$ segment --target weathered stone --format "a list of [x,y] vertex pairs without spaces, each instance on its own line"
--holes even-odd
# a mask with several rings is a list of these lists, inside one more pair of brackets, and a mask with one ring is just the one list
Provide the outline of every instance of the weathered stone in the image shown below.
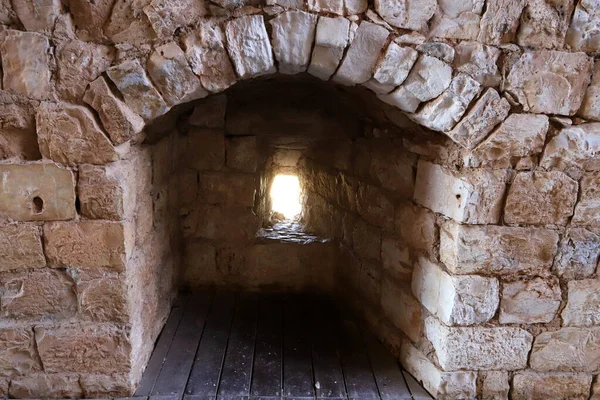
[[561,302],[561,291],[557,281],[553,280],[545,280],[539,277],[531,280],[526,280],[504,283],[503,286],[499,320],[501,324],[514,323],[521,324],[544,323],[548,323],[552,321],[557,312]]
[[376,186],[365,184],[361,182],[358,186],[357,197],[357,210],[360,216],[370,223],[378,227],[388,231],[393,231],[394,227],[394,222],[391,217],[394,212],[394,203],[386,193]]
[[519,45],[525,47],[559,49],[563,47],[564,42],[570,18],[572,14],[574,4],[574,0],[562,0],[549,3],[542,0],[529,1],[522,14],[517,39]]
[[600,227],[600,173],[585,174],[580,183],[579,200],[575,208],[575,212],[572,221],[573,225],[580,225],[592,227]]
[[322,80],[328,80],[336,70],[344,54],[344,50],[348,44],[350,39],[350,20],[340,17],[332,18],[320,16],[318,20],[314,47],[308,72]]
[[600,121],[600,60],[595,61],[594,71],[591,82],[586,91],[583,102],[578,114],[589,120]]
[[73,40],[59,45],[56,51],[56,60],[58,68],[57,83],[57,90],[64,98],[79,101],[83,96],[88,84],[98,78],[112,64],[114,57],[114,52],[110,47],[98,44],[84,42],[77,40]]
[[598,293],[600,289],[600,280],[594,279],[589,279],[585,280],[568,281],[568,300],[566,305],[562,312],[563,325],[568,326],[591,326],[600,324],[600,304],[598,301]]
[[127,288],[124,276],[114,272],[82,270],[70,269],[70,273],[76,286],[77,298],[80,313],[93,320],[99,322],[104,322],[127,323],[129,315],[127,300]]
[[254,205],[254,197],[256,189],[256,178],[254,174],[247,174],[228,172],[203,172],[199,174],[199,182],[198,201],[202,203],[213,204],[222,204],[251,207]]
[[375,9],[380,16],[388,23],[393,26],[400,28],[421,31],[425,31],[429,20],[433,17],[437,7],[436,0],[417,1],[411,0],[375,0]]
[[[506,187],[502,174],[484,170],[473,170],[461,175],[455,175],[438,165],[420,160],[418,165],[414,201],[432,210],[443,214],[460,222],[475,224],[491,224],[499,222],[503,198]],[[485,186],[481,182],[486,182]]]
[[593,327],[583,328],[568,327],[552,332],[544,332],[538,335],[536,338],[530,358],[530,365],[533,369],[544,372],[555,371],[571,371],[594,372],[600,368],[600,328]]
[[168,111],[168,106],[150,80],[144,69],[138,60],[124,62],[108,69],[107,73],[110,78],[115,84],[123,96],[125,103],[136,113],[147,121],[164,114]]
[[228,168],[244,172],[256,172],[258,161],[258,154],[256,136],[241,136],[239,137],[228,138],[226,142],[226,164]]
[[308,9],[315,12],[326,13],[331,13],[339,15],[355,15],[364,13],[367,9],[368,2],[365,0],[308,0]]
[[0,260],[2,260],[0,266],[0,271],[40,268],[45,266],[46,262],[41,241],[41,231],[38,226],[29,224],[20,224],[16,225],[7,225],[0,227]]
[[306,5],[304,0],[266,0],[266,4],[270,6],[279,6],[290,9],[302,10],[306,9]]
[[198,78],[193,72],[189,65],[184,53],[174,41],[158,47],[157,47],[150,57],[147,64],[148,72],[150,76],[162,95],[165,101],[171,106],[205,97],[208,93],[203,89]]
[[594,123],[586,123],[574,126],[563,128],[559,134],[551,139],[545,148],[540,166],[547,169],[556,169],[565,170],[571,168],[576,168],[591,171],[600,170],[600,123],[592,122]]
[[574,115],[581,105],[586,88],[590,82],[591,73],[593,66],[593,60],[583,53],[574,53],[555,51],[529,51],[524,53],[512,67],[506,81],[505,89],[514,96],[527,112],[567,115]]
[[384,45],[389,34],[388,30],[380,26],[367,21],[363,21],[356,31],[355,35],[339,68],[333,78],[336,82],[347,85],[353,85],[363,83],[371,78]]
[[451,372],[445,372],[441,370],[422,353],[411,344],[405,341],[402,345],[400,357],[401,362],[408,372],[421,382],[426,389],[437,399],[463,399],[475,398],[476,394],[476,387],[477,373],[469,371]]
[[600,3],[596,0],[583,0],[578,2],[574,13],[572,17],[571,24],[567,33],[566,42],[572,50],[595,52],[600,50]]
[[452,273],[460,274],[481,273],[487,275],[509,275],[518,273],[537,274],[548,270],[551,266],[557,249],[558,235],[555,231],[536,228],[526,228],[484,225],[463,225],[452,222],[446,222],[440,231],[440,259]]
[[124,398],[132,393],[133,389],[129,374],[116,374],[106,375],[87,374],[81,375],[80,382],[85,394],[85,398],[103,398],[108,396],[118,398]]
[[405,279],[409,280],[412,273],[412,269],[410,259],[409,248],[399,239],[390,235],[384,235],[382,241],[381,256],[383,268],[391,275],[401,280]]
[[592,392],[590,397],[589,400],[596,400],[600,399],[600,383],[597,376],[592,385]]
[[0,159],[36,160],[41,159],[35,127],[35,114],[32,105],[27,103],[18,103],[11,99],[6,99],[6,102],[0,102],[0,136]]
[[453,61],[455,56],[455,52],[454,48],[450,45],[446,43],[442,42],[426,42],[417,46],[417,50],[422,53],[435,57],[443,61],[451,64]]
[[395,326],[408,336],[412,340],[417,342],[422,335],[423,320],[422,317],[421,306],[415,298],[410,293],[408,289],[400,289],[397,284],[389,279],[383,279],[381,286],[381,306],[384,312]]
[[402,47],[393,42],[391,42],[388,46],[383,56],[379,61],[375,69],[373,78],[378,82],[384,85],[389,85],[398,86],[403,83],[417,59],[419,53],[415,50],[409,47]]
[[148,18],[143,12],[143,8],[149,4],[151,0],[136,1],[132,0],[114,0],[114,5],[112,5],[112,11],[108,20],[102,28],[103,33],[115,43],[123,43],[133,45],[142,45],[147,44],[157,37]]
[[497,64],[497,61],[502,51],[495,47],[489,46],[473,41],[463,41],[455,47],[456,55],[454,59],[454,66],[460,72],[466,73],[485,87],[494,87],[499,85],[501,78]]
[[15,11],[19,19],[27,31],[48,32],[53,30],[55,21],[61,10],[61,5],[59,0],[24,0],[22,1],[13,1],[12,3]]
[[8,164],[0,165],[0,176],[2,176],[2,188],[0,192],[0,216],[9,220],[22,221],[51,220],[62,220],[71,219],[76,217],[74,181],[73,173],[69,170],[52,163],[37,163],[33,164]]
[[37,33],[7,30],[0,46],[0,53],[2,61],[3,77],[3,89],[38,100],[46,98],[51,88],[50,83],[51,73],[49,62],[50,43],[46,37]]
[[223,166],[225,162],[225,139],[222,131],[196,128],[189,131],[187,136],[183,140],[183,148],[191,148],[202,149],[202,157],[198,157],[197,153],[186,151],[184,154],[184,161],[188,167],[200,170],[220,170]]
[[472,325],[486,322],[494,316],[499,303],[499,282],[493,278],[487,278],[474,275],[467,275],[453,276],[447,273],[437,265],[424,258],[420,258],[415,267],[412,278],[412,291],[429,312],[436,316],[447,325]]
[[221,241],[235,242],[237,241],[241,242],[254,240],[259,227],[259,219],[249,208],[227,207],[221,205],[199,204],[195,204],[193,209],[184,217],[182,227],[184,236],[202,238]]
[[[202,241],[192,240],[194,241],[186,241],[184,245],[184,264],[183,273],[186,284],[192,287],[201,287],[208,284],[209,279],[215,277],[217,268],[216,259],[216,249],[213,244]],[[207,275],[210,277],[208,280]]]
[[481,370],[516,370],[526,368],[527,360],[533,339],[532,335],[523,329],[510,327],[496,327],[492,328],[476,327],[447,327],[433,317],[428,317],[425,322],[427,338],[431,341],[436,352],[440,366],[447,371],[453,371],[466,369]]
[[124,269],[129,249],[123,223],[113,222],[79,221],[75,222],[53,222],[44,224],[44,241],[46,254],[49,264],[54,267],[92,268],[111,268],[120,272]]
[[556,373],[542,374],[530,371],[516,373],[513,380],[512,400],[544,400],[554,398],[577,400],[588,400],[592,379],[592,375]]
[[271,46],[262,15],[252,15],[234,19],[227,22],[225,30],[227,41],[227,48],[237,74],[242,79],[247,79],[276,72]]
[[98,114],[103,126],[114,145],[119,145],[133,138],[142,131],[144,124],[143,119],[132,111],[125,103],[115,96],[109,87],[104,77],[100,77],[89,84],[88,88],[85,93],[83,100],[93,108]]
[[596,270],[600,254],[600,235],[583,228],[571,228],[566,232],[564,237],[560,243],[554,263],[554,270],[560,276],[566,279],[579,279],[587,277],[593,274]]
[[452,140],[468,149],[473,149],[492,131],[495,126],[507,117],[510,109],[510,105],[505,99],[500,97],[498,93],[495,89],[490,88],[486,90],[482,96],[477,100],[464,117],[453,129],[446,133]]
[[41,155],[58,163],[71,165],[83,163],[94,164],[103,164],[118,160],[119,155],[96,121],[91,111],[84,106],[72,105],[64,103],[55,103],[45,102],[40,105],[37,112],[36,119],[39,144]]
[[318,16],[301,11],[289,11],[281,14],[271,20],[273,49],[278,62],[279,72],[286,74],[294,74],[306,71],[310,61],[311,51],[315,36],[315,30]]
[[77,35],[83,40],[88,41],[98,40],[102,38],[102,29],[109,17],[113,9],[114,0],[104,0],[92,2],[85,0],[67,0],[69,10],[73,17],[74,22],[78,29]]
[[35,327],[35,337],[38,351],[45,371],[51,373],[80,372],[103,373],[108,374],[116,372],[129,372],[131,345],[127,334],[110,325],[97,325],[85,327],[80,327],[75,325],[53,328]]
[[39,371],[41,367],[35,346],[33,329],[28,328],[0,328],[0,376],[28,375],[35,371]]
[[488,400],[508,400],[509,392],[510,389],[508,373],[505,371],[488,371],[484,374],[481,392],[482,398]]
[[480,0],[471,0],[458,2],[441,0],[437,3],[439,8],[431,22],[431,30],[429,34],[434,37],[474,40],[477,38],[484,1]]
[[225,117],[227,101],[227,95],[213,95],[203,100],[196,105],[193,112],[189,117],[188,121],[191,125],[209,128],[225,128]]
[[465,74],[460,73],[453,78],[449,86],[440,96],[426,104],[415,114],[411,118],[422,125],[434,130],[439,131],[446,132],[452,129],[461,118],[466,111],[470,103],[480,93],[480,87],[479,83]]
[[519,22],[519,18],[526,4],[526,0],[494,0],[486,4],[486,10],[481,20],[479,33],[477,39],[478,42],[489,44],[497,44],[508,43],[513,41]]
[[355,222],[351,228],[352,232],[351,234],[352,238],[353,248],[362,259],[369,259],[377,261],[381,260],[381,248],[382,234],[381,230],[366,223],[366,222],[359,218]]
[[83,392],[79,382],[79,376],[76,374],[69,374],[59,373],[55,374],[37,373],[14,378],[11,383],[10,390],[10,396],[16,398],[79,398],[83,396]]
[[577,197],[578,183],[561,172],[553,171],[551,172],[523,172],[518,174],[510,187],[506,201],[504,217],[505,222],[509,224],[538,225],[566,225],[573,212]]
[[403,84],[393,92],[388,95],[378,96],[384,101],[399,108],[404,111],[412,113],[416,111],[418,105],[422,102],[430,100],[440,95],[450,85],[452,78],[452,68],[447,64],[437,58],[426,55],[421,55],[417,61]]
[[175,1],[169,0],[154,0],[143,9],[158,37],[168,39],[172,38],[178,28],[193,24],[207,14],[206,3],[194,0]]
[[407,245],[413,249],[422,250],[432,255],[434,246],[437,239],[437,230],[435,220],[435,215],[429,211],[412,203],[403,203],[397,208],[396,215],[396,230]]

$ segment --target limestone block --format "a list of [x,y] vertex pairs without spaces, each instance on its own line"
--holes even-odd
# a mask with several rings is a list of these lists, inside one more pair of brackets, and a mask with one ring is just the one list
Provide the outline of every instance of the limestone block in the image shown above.
[[198,201],[202,203],[213,204],[221,204],[250,207],[254,206],[254,198],[256,190],[256,176],[253,174],[249,174],[229,172],[201,172],[199,175],[199,180]]
[[83,100],[93,108],[97,113],[101,121],[103,126],[114,145],[119,145],[135,137],[141,132],[144,127],[144,122],[142,118],[136,114],[122,101],[116,97],[108,85],[104,77],[100,77],[89,84],[88,88],[85,93]]
[[486,3],[486,10],[481,19],[480,26],[480,30],[477,39],[478,42],[489,44],[499,44],[512,42],[519,24],[519,19],[523,9],[526,4],[526,0],[494,0]]
[[381,230],[368,224],[361,219],[357,219],[352,227],[352,241],[354,245],[353,247],[357,254],[363,259],[369,259],[377,261],[381,260],[381,247],[382,235]]
[[142,9],[151,23],[153,29],[159,38],[169,39],[172,38],[178,28],[184,27],[193,24],[207,14],[207,8],[204,2],[192,0],[175,1],[171,0],[154,0]]
[[6,30],[3,41],[0,45],[0,53],[2,61],[3,77],[3,89],[38,100],[46,98],[50,89],[51,72],[49,62],[50,43],[46,37],[37,33]]
[[531,371],[526,371],[515,374],[513,381],[512,399],[519,400],[543,400],[555,398],[578,400],[584,400],[588,399],[592,380],[592,375],[580,374],[550,373],[542,374]]
[[504,221],[509,224],[538,225],[566,225],[573,211],[577,199],[578,183],[559,171],[550,172],[522,172],[516,176],[509,190],[505,206]]
[[593,274],[596,270],[600,254],[600,235],[584,228],[569,228],[560,243],[554,263],[554,269],[556,274],[566,279],[579,279],[587,277]]
[[425,322],[426,335],[433,345],[441,368],[446,371],[454,371],[466,369],[479,370],[516,370],[526,368],[527,360],[533,339],[530,333],[522,329],[514,327],[447,327],[433,317],[428,317]]
[[563,47],[566,33],[573,10],[574,0],[563,0],[551,3],[540,0],[528,1],[521,17],[521,21],[517,37],[517,41],[520,46],[538,48],[552,48],[559,49]]
[[388,231],[393,231],[394,227],[394,222],[393,218],[394,212],[394,203],[388,195],[377,186],[365,184],[360,182],[358,187],[357,198],[357,210],[360,216],[370,223],[378,227]]
[[129,374],[113,374],[109,375],[83,374],[79,380],[85,394],[85,398],[103,398],[108,397],[123,398],[131,394],[134,389],[130,380]]
[[438,2],[439,8],[431,22],[431,30],[429,34],[434,37],[438,37],[458,39],[476,40],[478,34],[481,16],[484,2],[481,0],[469,0],[460,2],[452,1],[442,1]]
[[41,158],[37,141],[37,136],[35,128],[35,115],[32,105],[27,103],[22,103],[14,101],[13,96],[5,92],[3,93],[9,98],[0,100],[0,127],[0,159],[37,160]]
[[583,0],[578,2],[571,20],[571,24],[567,33],[566,42],[572,50],[594,52],[600,50],[600,2],[597,0]]
[[421,55],[413,67],[407,78],[401,86],[393,92],[388,95],[379,96],[380,99],[387,103],[395,106],[406,112],[414,113],[421,102],[427,101],[433,99],[441,94],[450,85],[452,78],[452,68],[447,64],[437,58],[426,55]]
[[410,256],[408,247],[402,243],[400,239],[390,235],[384,235],[382,241],[381,256],[383,267],[389,274],[401,280],[409,280],[412,273],[412,267],[409,267],[410,263]]
[[200,287],[210,284],[211,280],[218,276],[216,260],[216,249],[214,245],[203,241],[191,240],[186,240],[184,246],[184,255],[183,280],[184,284],[193,288]]
[[39,373],[16,377],[12,380],[10,388],[10,396],[16,398],[79,398],[83,396],[83,392],[79,380],[78,374],[69,374],[59,373],[55,374]]
[[188,133],[187,137],[184,137],[181,145],[183,149],[201,149],[201,153],[185,151],[183,155],[185,163],[188,167],[200,170],[220,170],[223,166],[225,162],[225,140],[223,131],[197,128],[192,128]]
[[241,136],[239,137],[234,137],[226,139],[226,164],[228,168],[243,172],[256,172],[259,156],[257,148],[257,143],[256,136]]
[[568,300],[566,305],[562,312],[563,325],[568,326],[591,326],[600,324],[600,303],[598,300],[598,293],[600,289],[600,280],[594,279],[588,279],[584,280],[568,281]]
[[589,400],[598,400],[600,397],[600,383],[598,379],[599,378],[596,378],[593,383],[592,386],[592,392],[590,397]]
[[501,78],[497,64],[498,59],[501,53],[500,49],[492,46],[488,46],[475,41],[463,41],[454,47],[456,54],[454,60],[454,66],[457,71],[465,73],[469,75],[483,86],[488,87],[495,87],[499,85]]
[[87,85],[96,79],[105,71],[109,68],[114,59],[114,53],[113,49],[107,46],[98,44],[84,42],[77,40],[73,40],[59,45],[56,50],[56,61],[58,69],[57,79],[57,90],[65,99],[69,99],[75,101],[80,101],[86,90]]
[[419,53],[415,50],[409,47],[402,47],[393,42],[391,42],[377,64],[375,69],[373,78],[378,82],[384,85],[398,86],[403,83],[417,59]]
[[403,342],[400,355],[400,361],[405,369],[419,381],[421,381],[426,390],[438,399],[475,398],[476,394],[476,387],[477,373],[472,371],[446,372],[442,371],[421,352],[408,342]]
[[420,124],[433,130],[446,132],[452,129],[458,122],[466,111],[469,104],[480,94],[480,84],[476,81],[465,74],[459,73],[452,80],[449,86],[440,96],[426,104],[415,114],[411,118]]
[[542,274],[550,268],[557,249],[558,235],[555,231],[545,229],[482,225],[463,225],[452,222],[446,222],[440,230],[440,259],[452,273],[461,274],[481,273],[487,275],[508,275],[520,273],[535,274]]
[[486,138],[496,125],[505,119],[509,112],[510,106],[506,99],[500,97],[498,93],[495,89],[490,88],[486,90],[480,98],[475,101],[474,105],[470,108],[465,117],[456,124],[453,129],[446,133],[452,140],[468,149],[473,149]]
[[460,222],[475,224],[491,224],[499,222],[501,207],[506,185],[501,175],[490,171],[482,170],[472,170],[461,175],[455,175],[436,164],[420,160],[418,164],[414,201],[432,210],[443,214]]
[[508,400],[509,392],[510,389],[508,373],[505,371],[488,371],[484,374],[481,392],[482,398],[488,400]]
[[24,27],[27,31],[50,32],[53,30],[55,21],[61,10],[61,3],[57,0],[24,0],[20,1],[14,1],[12,2],[14,10]]
[[526,114],[511,114],[503,123],[476,148],[470,160],[471,165],[484,166],[491,166],[503,168],[510,168],[513,164],[515,159],[541,154],[549,127],[549,121],[548,117],[544,115]]
[[122,162],[103,166],[98,166],[84,165],[80,166],[78,182],[78,194],[81,206],[81,213],[87,217],[93,219],[123,220],[126,216],[131,216],[132,198],[128,197],[133,190],[127,187],[127,167],[128,163]]
[[382,50],[389,34],[388,30],[380,26],[364,20],[357,29],[353,40],[339,68],[333,77],[334,81],[345,85],[353,85],[363,83],[371,78]]
[[99,268],[109,268],[119,271],[123,271],[130,248],[124,230],[124,224],[113,222],[79,221],[75,222],[52,222],[44,225],[44,240],[46,255],[51,266],[58,267],[88,268],[92,269]]
[[523,107],[525,112],[567,115],[574,115],[581,106],[585,90],[590,82],[591,73],[593,66],[593,60],[584,53],[573,53],[557,51],[529,51],[523,53],[512,67],[506,81],[505,90],[512,94]]
[[220,92],[232,85],[237,81],[233,67],[225,46],[226,39],[222,27],[217,23],[209,20],[207,21],[202,21],[196,31],[184,36],[183,41],[185,48],[186,55],[194,73],[200,78],[203,87],[210,92]]
[[189,65],[184,53],[178,45],[174,42],[170,42],[156,48],[154,52],[151,54],[147,64],[148,72],[150,76],[165,100],[170,106],[202,98],[209,93],[201,87],[200,81],[193,72]]
[[521,324],[544,323],[548,323],[552,321],[557,312],[561,302],[561,291],[557,280],[547,280],[538,277],[530,280],[526,280],[503,283],[502,298],[500,305],[500,315],[499,320],[501,324],[514,323]]
[[381,305],[381,288],[383,279],[380,265],[369,260],[363,260],[360,269],[358,276],[358,297],[365,307],[377,307]]
[[398,206],[396,213],[396,230],[402,239],[411,249],[422,250],[429,254],[433,254],[433,249],[437,239],[437,228],[434,214],[424,208],[416,206],[412,203],[403,203]]
[[530,366],[535,370],[544,372],[557,371],[572,371],[593,372],[597,371],[600,366],[600,328],[592,327],[580,328],[569,327],[551,332],[543,332],[536,337],[532,352],[530,358]]
[[46,372],[53,373],[75,372],[80,373],[89,372],[93,373],[108,374],[118,372],[128,372],[130,368],[130,357],[131,345],[127,333],[119,330],[109,325],[95,325],[86,327],[74,325],[51,328],[35,327],[35,338],[40,357]]
[[39,360],[34,341],[34,334],[32,328],[0,328],[0,376],[27,375],[42,369]]
[[227,95],[212,95],[198,103],[194,108],[193,112],[187,121],[192,125],[208,128],[225,128],[225,116],[227,105]]
[[0,165],[0,176],[2,176],[2,190],[0,190],[0,216],[17,221],[58,220],[72,219],[76,216],[74,179],[72,171],[51,163],[36,163],[34,164],[6,164]]
[[136,113],[141,116],[144,120],[148,121],[164,114],[168,111],[168,106],[150,80],[145,70],[137,59],[121,63],[108,69],[107,73],[109,77],[115,84],[123,96],[125,103]]
[[40,151],[44,158],[50,159],[58,163],[71,165],[83,163],[94,164],[105,164],[119,159],[119,154],[96,121],[94,115],[87,107],[62,103],[43,102],[39,107],[36,116],[36,121]]
[[95,271],[70,269],[69,272],[76,286],[77,298],[80,313],[84,316],[94,321],[99,322],[127,323],[129,318],[129,313],[127,301],[127,287],[124,276],[125,275],[101,270]]
[[275,56],[278,62],[279,72],[286,74],[294,74],[306,71],[310,61],[311,52],[315,36],[315,32],[318,16],[301,11],[286,11],[270,21],[272,28],[272,43]]
[[306,5],[304,1],[302,0],[266,0],[266,4],[270,6],[280,6],[289,9],[303,10],[306,9]]
[[540,164],[543,168],[564,170],[570,168],[579,168],[588,171],[600,170],[600,123],[594,122],[563,128],[559,134],[550,140],[545,149]]
[[5,225],[0,228],[0,260],[2,260],[0,264],[0,271],[16,270],[38,268],[44,267],[46,263],[41,241],[41,231],[38,226],[31,224],[19,224],[17,225]]
[[78,37],[86,41],[94,41],[102,38],[102,29],[111,14],[115,0],[107,0],[91,2],[87,0],[67,0],[68,7],[74,22],[78,29]]
[[234,19],[227,22],[225,30],[227,41],[227,48],[237,74],[241,79],[247,79],[276,72],[271,46],[262,15],[252,15]]
[[583,102],[578,114],[589,120],[600,121],[600,60],[595,61],[594,71],[591,82],[586,91]]
[[344,54],[344,50],[348,44],[350,39],[350,20],[340,17],[332,18],[320,16],[318,20],[316,31],[315,42],[308,72],[322,80],[328,80],[336,70]]
[[600,173],[593,173],[591,174],[585,174],[580,182],[580,187],[579,200],[576,206],[574,215],[572,221],[573,225],[582,225],[592,227],[600,227]]
[[453,47],[447,43],[441,42],[426,42],[417,46],[417,50],[421,53],[426,54],[439,59],[447,63],[452,63],[454,59],[455,55],[455,51]]
[[138,1],[128,0],[115,0],[112,4],[112,11],[109,18],[102,28],[103,34],[115,43],[125,43],[133,45],[144,45],[156,39],[156,35],[148,18],[144,13],[143,9],[151,0]]
[[33,319],[47,319],[54,320],[68,318],[74,316],[77,311],[77,302],[75,297],[73,281],[62,271],[47,269],[39,269],[34,271],[9,273],[0,274],[0,311],[3,317],[20,320]]
[[412,291],[415,296],[425,307],[432,314],[436,316],[447,325],[471,325],[485,323],[493,317],[498,306],[499,298],[499,282],[493,278],[487,278],[475,275],[466,275],[454,276],[449,274],[433,262],[421,257],[415,267],[412,278]]
[[427,30],[428,21],[432,18],[437,8],[437,4],[435,0],[416,1],[412,0],[375,0],[375,9],[380,16],[388,23],[393,26],[400,28],[412,30],[423,31]]
[[196,204],[192,210],[185,216],[182,223],[183,233],[184,237],[191,237],[208,239],[229,242],[245,242],[256,239],[255,238],[259,228],[259,219],[249,208],[229,207],[220,205],[200,204]]

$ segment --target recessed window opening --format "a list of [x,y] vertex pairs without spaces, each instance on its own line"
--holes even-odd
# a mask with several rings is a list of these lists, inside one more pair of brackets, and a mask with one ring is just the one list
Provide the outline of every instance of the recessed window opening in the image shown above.
[[280,174],[275,177],[272,184],[270,194],[272,212],[282,214],[284,218],[290,220],[295,219],[301,214],[301,206],[300,197],[301,193],[300,184],[298,177],[294,175],[290,175]]

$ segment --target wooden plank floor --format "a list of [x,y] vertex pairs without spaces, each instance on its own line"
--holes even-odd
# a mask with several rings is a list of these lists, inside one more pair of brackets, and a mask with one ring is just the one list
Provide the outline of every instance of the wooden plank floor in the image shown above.
[[159,339],[134,399],[142,400],[306,400],[313,399],[342,400],[419,400],[432,399],[416,380],[400,368],[394,357],[373,337],[363,331],[357,323],[346,316],[342,318],[335,306],[324,298],[305,295],[252,294],[223,292],[202,292],[180,298],[174,307]]

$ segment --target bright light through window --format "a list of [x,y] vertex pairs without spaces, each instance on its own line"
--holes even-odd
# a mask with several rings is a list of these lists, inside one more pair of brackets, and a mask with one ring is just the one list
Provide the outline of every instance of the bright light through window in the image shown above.
[[300,196],[300,186],[298,177],[291,175],[277,175],[273,182],[270,195],[271,197],[272,211],[282,213],[286,219],[292,219],[299,215],[301,211]]

